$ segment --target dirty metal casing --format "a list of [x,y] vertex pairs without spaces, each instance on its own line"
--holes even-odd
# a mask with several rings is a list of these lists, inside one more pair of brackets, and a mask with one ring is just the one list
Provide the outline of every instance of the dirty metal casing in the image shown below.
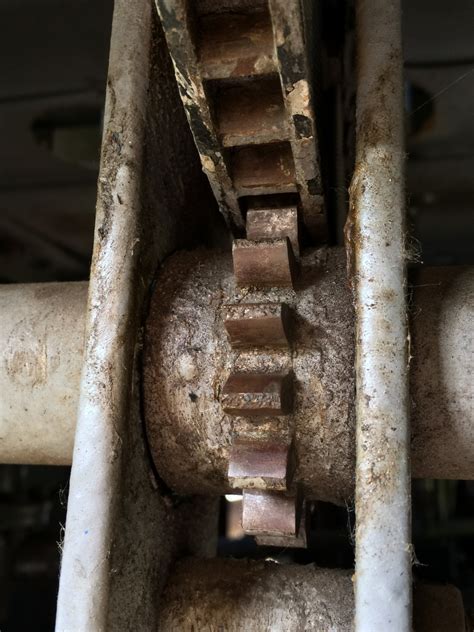
[[[218,559],[206,560],[186,558],[176,563],[162,598],[159,623],[159,630],[177,630],[184,632],[199,630],[203,621],[212,622],[212,629],[284,632],[300,632],[305,629],[319,632],[353,632],[354,604],[352,570],[318,568],[314,565],[279,564],[272,561]],[[466,632],[465,614],[461,592],[452,585],[427,584],[419,582],[414,586],[414,629],[418,632]]]
[[[157,279],[146,329],[144,376],[144,407],[149,443],[158,471],[170,487],[182,493],[224,494],[231,489],[227,480],[231,441],[235,433],[254,441],[272,435],[278,443],[288,430],[288,418],[273,416],[256,421],[225,413],[221,406],[222,387],[233,370],[283,372],[291,368],[294,376],[293,412],[295,469],[294,481],[300,484],[306,497],[342,504],[353,499],[355,462],[354,373],[354,318],[351,293],[346,278],[346,262],[343,250],[325,248],[304,254],[301,261],[302,275],[294,289],[271,289],[271,302],[285,302],[291,315],[291,359],[286,350],[232,348],[220,313],[233,299],[240,309],[249,298],[245,289],[236,289],[230,254],[200,251],[175,254],[163,267]],[[414,477],[472,478],[474,467],[471,445],[474,441],[472,413],[472,392],[468,378],[471,360],[465,338],[473,311],[474,272],[471,268],[430,269],[417,271],[414,279],[412,341],[412,457]],[[263,294],[252,292],[251,302],[263,300]]]
[[[301,482],[303,495],[342,503],[351,496],[353,489],[354,434],[352,341],[353,319],[350,293],[343,287],[345,276],[344,255],[325,248],[302,258],[302,287],[296,291],[285,288],[251,292],[252,301],[285,302],[292,312],[292,352],[267,349],[232,351],[220,312],[231,300],[241,306],[249,292],[236,288],[230,254],[199,251],[178,254],[171,258],[158,277],[146,329],[144,379],[144,409],[149,443],[158,470],[169,486],[177,491],[194,490],[204,494],[224,494],[230,489],[227,477],[232,437],[236,434],[258,441],[262,437],[274,436],[277,443],[290,430],[295,433],[296,480]],[[226,414],[221,405],[222,389],[232,371],[248,372],[287,373],[291,368],[294,378],[293,410],[290,422],[286,416],[265,418],[258,424],[243,417]]]
[[222,212],[235,235],[242,235],[247,209],[262,206],[261,198],[273,197],[286,206],[290,195],[291,203],[299,206],[302,221],[314,242],[326,240],[327,230],[315,119],[312,79],[312,60],[315,56],[314,41],[305,31],[311,21],[313,11],[309,3],[302,3],[298,0],[267,0],[256,3],[237,1],[228,5],[220,3],[194,3],[183,0],[155,0],[165,33],[183,103],[202,163]]
[[[54,312],[48,315],[49,310],[42,300],[47,295],[38,291],[41,285],[0,286],[5,340],[3,347],[7,356],[0,366],[0,382],[6,385],[2,403],[2,440],[0,444],[0,462],[46,464],[58,463],[71,464],[72,446],[76,422],[74,414],[79,398],[80,369],[84,345],[83,337],[87,284],[47,284],[48,293],[56,292]],[[470,330],[474,312],[474,268],[421,268],[411,273],[411,378],[412,464],[414,477],[469,479],[474,471],[472,407],[471,335]],[[183,352],[176,360],[180,378],[177,392],[169,395],[169,405],[174,406],[180,393],[185,395],[181,404],[188,426],[182,429],[179,418],[176,426],[184,433],[194,430],[193,441],[183,453],[184,443],[176,442],[179,457],[196,459],[199,452],[208,464],[205,476],[197,460],[195,473],[204,487],[218,493],[219,472],[225,475],[226,459],[214,461],[214,478],[209,469],[210,450],[214,449],[214,456],[228,454],[228,439],[214,437],[213,448],[206,448],[205,402],[191,389],[202,390],[203,386],[195,373],[193,354],[202,359],[203,375],[209,370],[211,348],[216,348],[211,309],[219,309],[221,298],[210,290],[203,313],[208,339],[199,347],[189,348],[190,336],[179,345]],[[8,339],[20,353],[50,357],[53,369],[60,349],[60,364],[57,370],[48,370],[29,392],[27,410],[21,392],[26,385],[11,376]],[[320,354],[327,358],[332,344],[334,327],[340,320],[350,333],[351,321],[339,312],[342,307],[334,310],[334,318],[321,321],[322,310],[310,320],[302,320],[297,310],[289,320],[288,327],[301,333],[301,323],[310,330],[312,321],[319,338],[314,339]],[[262,424],[279,439],[283,418],[261,419],[253,429],[244,418],[219,415],[230,425],[242,426],[249,437]],[[349,365],[351,352],[350,334],[336,353]],[[217,400],[226,375],[216,374],[214,396]],[[182,490],[189,486],[189,474],[183,480],[176,473],[171,477]],[[331,413],[331,404],[325,404],[329,418],[343,412],[340,399],[335,404],[336,410]],[[334,438],[335,443],[343,440],[343,431],[354,432],[347,421]],[[227,354],[231,347],[224,324],[220,335]],[[173,472],[176,465],[165,441],[164,458],[170,456],[169,471]],[[165,417],[154,413],[165,425],[173,423],[172,407]],[[348,297],[343,310],[351,311],[348,288],[341,286],[342,295]],[[191,406],[191,396],[203,407],[203,417],[195,418],[201,409]],[[331,443],[325,457],[330,467],[334,448]],[[193,283],[194,275],[185,280],[183,275],[190,271],[181,270],[181,283]],[[165,313],[176,312],[176,306],[162,304]],[[162,340],[158,345],[165,357],[170,351]],[[332,387],[337,393],[340,387],[337,376],[333,376]],[[211,417],[207,416],[211,435],[217,432]],[[331,365],[326,362],[314,375],[323,374]],[[180,325],[190,328],[196,324],[189,314],[189,321]],[[148,381],[145,393],[154,397],[154,390]],[[168,324],[169,335],[173,336],[177,322]],[[165,265],[162,274],[166,276],[166,269],[178,263],[172,260]],[[188,314],[186,300],[181,305],[179,313]],[[165,426],[164,432],[169,442],[174,435]],[[297,398],[302,386],[296,378],[295,393]],[[330,283],[322,293],[333,292],[335,285]],[[318,468],[319,451],[315,450],[314,465]],[[336,263],[343,284],[344,270]],[[64,406],[57,407],[68,391]],[[245,348],[236,348],[236,352],[249,353]],[[147,352],[154,347],[148,339]],[[25,427],[31,428],[26,437],[23,431]],[[31,374],[22,372],[22,381]],[[180,301],[178,291],[172,301]],[[166,385],[165,377],[160,375],[160,381]],[[297,354],[307,353],[304,347]],[[347,390],[347,400],[353,391]]]

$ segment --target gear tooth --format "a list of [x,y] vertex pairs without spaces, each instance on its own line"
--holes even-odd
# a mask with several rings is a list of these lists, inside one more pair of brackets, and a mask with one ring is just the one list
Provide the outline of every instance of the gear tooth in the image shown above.
[[258,241],[242,240],[235,240],[233,246],[233,254],[234,272],[237,285],[241,287],[293,287],[296,274],[296,265],[290,241],[287,237],[283,239],[267,239]]

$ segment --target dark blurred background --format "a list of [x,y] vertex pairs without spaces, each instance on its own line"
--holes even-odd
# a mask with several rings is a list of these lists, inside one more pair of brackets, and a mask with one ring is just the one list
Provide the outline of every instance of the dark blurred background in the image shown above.
[[[113,4],[110,0],[0,0],[0,65],[0,133],[0,283],[87,280],[89,271],[105,86]],[[425,265],[473,264],[474,144],[474,5],[472,0],[405,0],[404,25],[406,86],[408,215],[414,250]],[[58,468],[0,465],[0,629],[4,632],[53,630],[61,545],[67,498],[69,468]],[[474,484],[461,481],[415,481],[413,518],[417,576],[452,582],[463,590],[466,606],[474,609]],[[314,561],[327,566],[351,566],[353,562],[353,510],[322,504],[315,504],[309,550],[293,553],[287,550],[257,549],[249,538],[241,539],[238,526],[239,502],[222,501],[220,555],[274,557],[280,560]]]
[[[101,132],[113,6],[113,0],[0,0],[0,133],[2,140],[0,147],[0,283],[9,283],[88,280],[92,245]],[[61,546],[65,521],[69,468],[0,465],[0,628],[2,632],[53,631]]]
[[0,147],[0,282],[56,281],[87,279],[91,251],[102,114],[104,100],[113,5],[113,0],[0,0],[0,20],[2,35],[0,39],[0,133],[2,140]]

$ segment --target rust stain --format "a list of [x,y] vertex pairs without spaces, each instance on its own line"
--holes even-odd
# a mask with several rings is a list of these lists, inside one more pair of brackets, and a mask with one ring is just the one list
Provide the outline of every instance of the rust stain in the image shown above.
[[356,267],[356,260],[357,254],[361,246],[362,236],[358,221],[358,213],[357,200],[359,200],[364,192],[364,186],[361,176],[361,169],[356,168],[349,189],[350,201],[349,206],[349,210],[344,228],[344,241],[346,253],[347,276],[350,288],[355,291]]

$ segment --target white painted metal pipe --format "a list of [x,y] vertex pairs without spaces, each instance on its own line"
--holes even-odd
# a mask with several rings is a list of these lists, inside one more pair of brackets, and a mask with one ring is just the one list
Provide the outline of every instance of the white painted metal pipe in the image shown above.
[[88,283],[45,283],[0,286],[0,312],[1,316],[0,335],[1,362],[0,370],[0,463],[13,463],[58,465],[70,463],[73,449],[83,352],[87,289]]
[[408,632],[411,628],[411,567],[409,431],[408,394],[408,339],[405,291],[406,277],[404,240],[403,129],[403,97],[401,34],[401,9],[399,0],[359,0],[356,4],[357,36],[357,115],[356,165],[351,190],[350,245],[353,253],[356,314],[356,414],[357,418],[356,521],[355,625],[357,632]]

